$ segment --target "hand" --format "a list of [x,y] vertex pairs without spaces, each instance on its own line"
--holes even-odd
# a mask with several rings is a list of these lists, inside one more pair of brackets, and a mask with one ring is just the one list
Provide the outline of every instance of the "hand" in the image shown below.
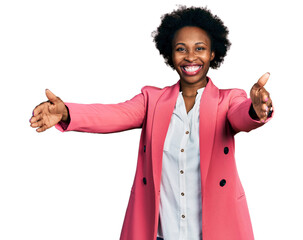
[[255,83],[251,89],[250,93],[250,97],[255,111],[261,122],[265,122],[268,117],[269,110],[270,112],[272,108],[272,101],[270,97],[269,93],[264,87],[268,80],[270,75],[269,73],[265,73],[265,74],[261,76],[257,83]]
[[50,90],[46,89],[46,95],[49,100],[46,102],[44,102],[37,106],[33,111],[33,115],[30,120],[31,126],[31,127],[36,128],[37,133],[38,132],[42,132],[55,125],[62,120],[63,121],[67,121],[69,116],[68,115],[68,111],[63,101],[58,97],[53,94]]

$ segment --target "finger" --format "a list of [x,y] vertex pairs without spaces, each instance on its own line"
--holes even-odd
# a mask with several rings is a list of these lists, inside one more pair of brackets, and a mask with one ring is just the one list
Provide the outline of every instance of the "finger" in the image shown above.
[[31,119],[31,127],[35,128],[40,127],[44,126],[42,125],[47,125],[46,120],[44,117],[45,116],[42,112],[42,114],[40,114],[36,116]]
[[38,121],[40,122],[31,123],[30,127],[31,126],[33,128],[37,128],[43,126],[42,121]]
[[38,114],[37,116],[33,116],[30,120],[30,123],[34,123],[37,122],[42,119],[42,114]]
[[264,103],[268,102],[270,98],[269,94],[266,90],[266,92],[263,92],[261,96],[261,101]]
[[44,125],[41,127],[36,129],[37,132],[43,132],[49,128],[50,127],[48,127],[45,125]]
[[268,119],[267,118],[271,117],[271,115],[273,111],[272,103],[270,99],[266,104],[262,104],[260,116],[260,120],[263,122],[264,122]]
[[35,128],[39,127],[43,127],[41,126],[45,125],[43,119],[40,120],[36,122],[31,123],[31,127]]
[[269,109],[272,108],[272,101],[269,97],[269,99],[266,103]]
[[49,108],[48,107],[49,103],[48,102],[44,102],[35,107],[35,109],[33,111],[33,116],[36,116],[42,112],[45,107]]
[[268,118],[272,117],[272,112],[273,114],[274,109],[271,103],[270,105],[267,117]]
[[268,106],[267,108],[266,104],[262,104],[262,105],[259,111],[259,117],[261,118],[265,118],[263,117],[267,116],[268,110]]
[[45,90],[46,95],[49,100],[49,101],[53,103],[57,101],[57,96],[54,94],[48,89]]
[[262,123],[266,123],[264,122],[268,119],[267,118],[268,113],[264,112],[261,114],[260,120]]
[[257,83],[258,87],[260,88],[264,87],[267,82],[269,78],[270,74],[268,71],[267,73],[263,74],[259,79]]
[[267,105],[268,104],[262,104],[262,107],[261,108],[263,112],[268,112],[269,108]]

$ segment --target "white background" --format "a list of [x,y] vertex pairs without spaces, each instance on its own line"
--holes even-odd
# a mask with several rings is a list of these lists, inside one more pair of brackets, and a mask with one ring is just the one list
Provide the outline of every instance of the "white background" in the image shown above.
[[[43,1],[5,1],[0,2],[0,102],[1,106],[0,183],[0,240],[19,239],[43,240],[50,239],[119,239],[121,229],[135,172],[140,133],[139,129],[114,134],[62,133],[53,128],[40,134],[29,126],[29,119],[35,106],[46,99],[44,91],[47,87],[66,102],[91,103],[115,103],[122,102],[138,94],[143,86],[150,85],[161,87],[174,84],[179,76],[166,65],[154,45],[151,34],[159,25],[161,15],[176,8],[176,1],[69,1],[65,0]],[[275,108],[275,117],[263,127],[248,133],[241,133],[236,136],[236,159],[239,173],[246,195],[256,240],[281,239],[303,239],[302,226],[303,203],[302,184],[302,91],[302,41],[301,27],[303,20],[300,1],[229,1],[209,0],[205,1],[183,1],[179,4],[209,7],[213,13],[219,16],[229,28],[232,45],[223,65],[217,70],[210,70],[208,74],[219,88],[243,88],[248,94],[251,87],[263,73],[269,71],[271,75],[266,88],[271,94]]]

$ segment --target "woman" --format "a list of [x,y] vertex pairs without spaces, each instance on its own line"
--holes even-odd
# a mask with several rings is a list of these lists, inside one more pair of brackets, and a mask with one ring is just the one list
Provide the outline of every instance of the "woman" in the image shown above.
[[65,103],[48,90],[45,91],[49,101],[41,104],[34,109],[30,124],[40,133],[55,125],[60,131],[80,131],[100,133],[116,132],[134,128],[142,128],[136,174],[120,238],[124,240],[189,239],[222,240],[247,240],[254,239],[245,194],[237,172],[234,155],[234,135],[241,131],[249,131],[263,125],[272,117],[272,102],[268,93],[264,87],[269,77],[269,73],[264,74],[252,88],[248,99],[244,90],[236,89],[219,90],[207,75],[209,67],[219,68],[231,44],[227,38],[228,30],[220,19],[205,8],[181,8],[163,16],[161,24],[154,33],[154,40],[159,51],[169,65],[178,72],[180,79],[175,85],[161,89],[147,86],[142,88],[142,92],[130,100],[120,104],[81,104]]

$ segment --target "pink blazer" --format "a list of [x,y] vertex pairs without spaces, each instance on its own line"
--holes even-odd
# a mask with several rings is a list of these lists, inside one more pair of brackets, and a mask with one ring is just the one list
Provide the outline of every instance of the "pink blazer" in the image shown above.
[[[209,80],[201,98],[200,107],[200,125],[199,129],[200,143],[200,160],[202,203],[202,226],[203,240],[250,240],[254,239],[245,193],[238,175],[234,156],[235,150],[234,135],[241,131],[249,131],[263,125],[260,121],[253,120],[249,115],[249,110],[251,103],[244,90],[236,89],[220,90]],[[174,85],[161,89],[148,86],[142,88],[142,92],[130,100],[120,104],[82,104],[66,103],[69,109],[71,120],[70,125],[64,130],[58,123],[57,128],[62,131],[79,131],[99,133],[116,132],[136,128],[142,128],[136,172],[124,221],[120,238],[122,240],[155,240],[157,232],[159,215],[160,187],[163,149],[165,138],[180,88],[179,82]]]

